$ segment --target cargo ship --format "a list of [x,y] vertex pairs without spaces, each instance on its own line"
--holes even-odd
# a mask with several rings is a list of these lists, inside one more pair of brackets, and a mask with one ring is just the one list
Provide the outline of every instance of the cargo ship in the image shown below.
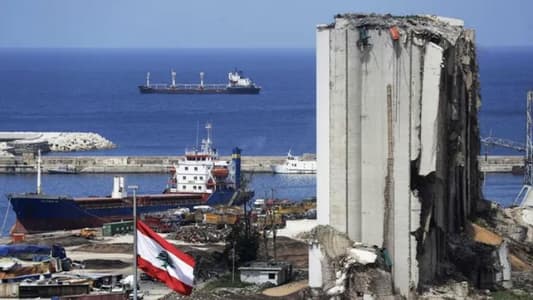
[[[218,154],[211,141],[211,124],[207,124],[206,128],[208,132],[207,138],[202,140],[201,148],[186,152],[184,158],[171,168],[169,181],[164,191],[160,194],[154,194],[136,195],[138,215],[183,207],[190,208],[200,205],[238,205],[243,204],[253,197],[253,192],[240,187],[241,173],[240,148],[234,148],[231,161],[223,161],[218,159]],[[48,195],[41,192],[40,181],[40,156],[38,160],[37,193],[9,194],[8,198],[16,216],[16,222],[11,232],[16,233],[31,233],[56,230],[77,229],[87,227],[99,227],[106,223],[133,219],[133,195],[128,195],[124,178],[118,176],[114,178],[113,189],[110,196],[94,197],[76,197],[57,195]]]
[[176,83],[176,72],[171,69],[171,84],[153,83],[150,82],[150,72],[147,73],[146,77],[146,81],[144,85],[138,86],[140,92],[144,94],[156,93],[169,94],[258,94],[262,88],[256,85],[250,78],[244,77],[242,71],[236,70],[228,73],[228,84],[204,84],[204,73],[200,72],[200,82],[196,84]]

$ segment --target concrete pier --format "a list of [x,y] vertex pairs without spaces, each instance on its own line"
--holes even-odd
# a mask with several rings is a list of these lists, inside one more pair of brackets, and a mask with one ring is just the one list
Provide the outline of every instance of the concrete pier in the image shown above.
[[492,173],[508,173],[523,170],[525,160],[524,156],[479,156],[479,166],[481,172]]
[[[179,156],[43,156],[42,163],[43,172],[62,167],[67,167],[72,170],[73,169],[80,173],[167,173],[172,165],[177,163],[183,157]],[[36,158],[31,155],[13,157],[0,157],[0,174],[36,173]],[[270,165],[284,162],[286,156],[243,156],[241,165],[243,172],[252,172],[261,173],[272,172]],[[224,156],[220,159],[231,161],[231,156]]]
[[[179,156],[43,156],[43,171],[47,173],[47,170],[67,166],[74,168],[80,173],[166,173],[172,165],[178,162],[183,157]],[[494,173],[509,173],[521,168],[524,166],[524,156],[479,156],[479,164],[481,172]],[[0,157],[0,174],[36,173],[36,162],[35,157],[26,155],[18,157]],[[242,165],[243,172],[268,173],[272,172],[270,165],[283,163],[286,156],[243,156]],[[230,160],[231,156],[225,156],[221,158],[225,160]]]

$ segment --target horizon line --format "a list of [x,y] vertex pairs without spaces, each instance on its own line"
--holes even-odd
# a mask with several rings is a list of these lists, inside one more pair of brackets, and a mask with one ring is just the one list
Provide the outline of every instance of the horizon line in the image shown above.
[[171,50],[178,49],[186,49],[209,50],[211,49],[216,50],[224,49],[231,50],[262,50],[266,49],[279,50],[311,50],[316,48],[314,47],[244,47],[181,47],[119,47],[108,47],[104,46],[100,47],[94,46],[0,46],[0,49],[133,49],[133,50],[137,49],[141,50],[148,49],[167,49]]
[[[37,50],[79,50],[83,49],[104,50],[315,50],[316,47],[248,47],[245,46],[241,47],[216,47],[188,46],[182,47],[178,46],[174,47],[134,47],[126,46],[128,47],[86,46],[0,46],[0,50],[28,50],[32,49]],[[476,48],[481,49],[485,48],[500,49],[512,48],[519,49],[519,48],[526,49],[533,48],[533,45],[490,45],[476,44]]]

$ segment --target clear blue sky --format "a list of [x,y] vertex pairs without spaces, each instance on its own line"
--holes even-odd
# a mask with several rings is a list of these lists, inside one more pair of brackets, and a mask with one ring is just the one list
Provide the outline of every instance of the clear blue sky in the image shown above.
[[482,46],[533,46],[533,16],[533,1],[525,0],[372,0],[219,0],[90,0],[83,1],[70,0],[0,0],[0,47],[93,47],[104,48],[129,47],[140,48],[153,47],[222,48],[313,48],[315,43],[315,24],[332,22],[334,14],[348,12],[366,12],[391,13],[396,15],[411,14],[435,14],[464,19],[467,27],[476,29],[478,44]]

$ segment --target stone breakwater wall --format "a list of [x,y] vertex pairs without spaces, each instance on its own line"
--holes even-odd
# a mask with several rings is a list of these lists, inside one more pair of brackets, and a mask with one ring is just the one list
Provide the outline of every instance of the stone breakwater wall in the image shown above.
[[45,140],[49,143],[50,149],[51,151],[64,152],[76,151],[95,150],[108,149],[115,148],[116,145],[102,136],[98,134],[90,132],[87,133],[83,132],[74,132],[70,133],[44,133],[43,136]]
[[30,153],[35,153],[39,148],[44,152],[52,151],[57,152],[85,151],[88,150],[97,150],[115,148],[116,145],[99,134],[90,132],[0,132],[0,157],[9,157],[15,154]]
[[480,170],[481,172],[492,173],[523,173],[524,166],[525,160],[524,156],[483,156],[483,155],[478,158]]
[[[173,165],[183,158],[180,156],[63,156],[44,156],[42,159],[42,169],[45,173],[49,170],[67,166],[70,170],[75,170],[80,173],[167,173]],[[265,173],[272,172],[271,165],[276,164],[283,163],[286,157],[284,156],[243,156],[241,165],[243,172],[258,173]],[[21,173],[36,173],[36,158],[28,156],[21,157],[18,156],[14,157],[6,157],[0,158],[0,173],[8,174]],[[220,159],[231,161],[231,156],[224,156]]]

